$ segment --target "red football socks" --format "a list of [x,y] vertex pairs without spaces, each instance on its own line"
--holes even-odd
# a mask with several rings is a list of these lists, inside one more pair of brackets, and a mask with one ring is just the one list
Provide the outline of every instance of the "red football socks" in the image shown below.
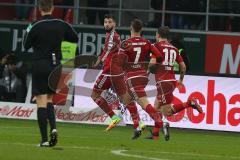
[[173,113],[174,114],[179,112],[185,109],[186,108],[190,107],[189,106],[186,101],[185,103],[177,104],[172,105]]
[[131,103],[127,105],[127,109],[128,109],[132,118],[133,123],[133,127],[136,129],[139,125],[140,118],[137,110],[136,104],[133,102],[131,102]]
[[95,101],[95,102],[105,113],[109,115],[109,117],[111,117],[115,115],[115,114],[111,108],[108,104],[106,100],[104,98],[100,97],[101,98],[97,98]]
[[154,125],[153,133],[154,135],[158,135],[159,133],[160,128],[162,128],[163,124],[162,120],[156,109],[150,104],[148,104],[146,108],[146,111],[149,115],[155,122],[155,127]]

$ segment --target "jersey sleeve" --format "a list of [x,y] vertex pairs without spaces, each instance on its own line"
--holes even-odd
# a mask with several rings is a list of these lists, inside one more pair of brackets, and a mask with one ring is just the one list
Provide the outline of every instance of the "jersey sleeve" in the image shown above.
[[152,55],[151,57],[158,58],[158,59],[161,58],[162,59],[163,58],[163,54],[159,51],[155,45],[156,44],[150,44],[150,48]]
[[120,49],[118,49],[122,51],[120,52],[123,53],[127,54],[127,52],[131,50],[131,42],[128,41],[130,40],[126,40],[122,41],[120,45]]
[[127,56],[128,58],[127,54],[128,46],[128,42],[127,41],[123,41],[120,45],[120,47],[118,53],[118,57],[119,59],[117,64],[123,68],[126,63],[127,63],[127,58],[128,60]]
[[65,29],[64,40],[70,42],[77,43],[78,41],[78,34],[77,33],[71,25],[66,22],[65,23]]
[[23,40],[23,45],[25,49],[26,50],[30,49],[32,47],[34,34],[33,24],[29,24],[26,30],[26,33]]
[[117,48],[119,48],[120,38],[121,37],[113,35],[115,34],[114,32],[110,34],[110,37],[109,37],[107,42],[105,42],[105,46],[103,47],[106,49],[103,49],[100,55],[100,58],[102,62],[104,62],[108,56],[111,51],[115,48],[119,49]]

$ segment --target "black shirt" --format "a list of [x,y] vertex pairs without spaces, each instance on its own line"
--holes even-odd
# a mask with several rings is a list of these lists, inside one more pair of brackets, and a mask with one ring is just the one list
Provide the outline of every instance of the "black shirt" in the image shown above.
[[62,57],[61,54],[61,42],[64,41],[72,42],[77,43],[78,41],[78,36],[74,29],[73,29],[71,25],[59,19],[55,19],[50,15],[44,15],[41,21],[34,22],[28,26],[26,34],[24,38],[23,45],[26,50],[30,49],[32,46],[34,54],[33,57],[34,60],[43,59],[52,59],[54,53],[55,57],[56,55],[56,60],[60,61]]

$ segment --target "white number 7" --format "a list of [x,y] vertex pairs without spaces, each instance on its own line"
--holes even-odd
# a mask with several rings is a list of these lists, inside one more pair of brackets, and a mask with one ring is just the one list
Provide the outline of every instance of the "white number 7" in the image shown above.
[[133,49],[136,53],[136,55],[135,59],[134,64],[138,63],[140,57],[141,51],[141,47],[137,47]]

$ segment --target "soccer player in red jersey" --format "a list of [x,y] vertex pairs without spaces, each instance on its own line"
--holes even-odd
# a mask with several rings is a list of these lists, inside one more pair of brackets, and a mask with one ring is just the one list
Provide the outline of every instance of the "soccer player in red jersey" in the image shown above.
[[[186,69],[186,67],[180,54],[179,53],[178,49],[168,42],[169,34],[170,34],[169,27],[165,26],[159,28],[156,34],[156,36],[157,42],[154,44],[157,49],[163,54],[163,58],[161,62],[157,63],[158,62],[155,57],[155,55],[153,55],[150,63],[151,69],[149,70],[154,70],[157,89],[157,94],[158,92],[155,102],[155,108],[162,114],[166,116],[172,116],[172,115],[181,111],[186,108],[191,107],[195,109],[200,113],[203,113],[202,109],[198,103],[194,98],[188,100],[187,102],[178,104],[172,104],[173,98],[173,92],[176,87],[177,83],[179,88],[185,87],[184,86],[183,81]],[[179,64],[180,68],[180,77],[178,81],[176,81],[174,71],[174,65],[175,61]],[[165,135],[165,139],[168,140],[169,139],[169,135],[168,130],[165,130],[164,133]],[[154,137],[154,135],[151,136]],[[151,64],[156,64],[154,65]]]
[[[162,128],[163,123],[160,116],[155,108],[148,101],[146,93],[144,89],[148,82],[148,71],[147,73],[151,52],[157,57],[161,58],[161,54],[159,52],[156,47],[155,47],[147,40],[141,37],[142,25],[143,27],[142,21],[138,19],[134,19],[131,23],[131,36],[128,40],[123,41],[120,47],[118,55],[116,55],[112,58],[111,69],[112,81],[114,88],[116,92],[123,100],[125,104],[130,104],[136,101],[150,116],[155,122],[155,126],[153,130],[153,133],[158,136],[159,134],[160,128]],[[135,130],[133,138],[134,139],[138,138],[141,134],[141,130]]]
[[[113,16],[108,14],[109,15],[105,15],[104,22],[104,27],[107,33],[106,34],[106,38],[104,47],[102,52],[94,66],[92,67],[97,68],[100,63],[103,62],[104,64],[103,70],[101,74],[95,83],[91,97],[98,106],[107,114],[111,117],[111,121],[110,124],[106,130],[107,131],[111,129],[117,125],[121,120],[121,118],[114,113],[112,109],[108,104],[107,102],[101,95],[103,91],[111,88],[112,84],[111,85],[110,74],[110,63],[112,59],[113,55],[118,54],[120,42],[120,37],[116,31],[115,32],[116,24],[115,20]],[[126,106],[129,111],[133,117],[132,117],[134,125],[136,128],[140,125],[139,124],[140,119],[138,113],[134,112],[137,110],[135,103],[132,103],[127,106]],[[143,123],[142,125],[142,129],[144,127]]]
[[117,124],[121,121],[121,118],[116,115],[115,114],[112,109],[108,104],[107,102],[101,95],[103,91],[108,89],[111,88],[110,73],[109,75],[110,69],[110,62],[113,55],[118,53],[120,42],[120,37],[116,31],[115,32],[116,24],[115,20],[113,16],[109,14],[106,14],[104,18],[104,26],[106,33],[106,37],[104,47],[102,52],[98,58],[97,62],[95,63],[93,67],[97,68],[101,62],[105,65],[103,65],[103,70],[101,74],[95,82],[91,97],[94,101],[104,112],[110,116],[113,121]]

